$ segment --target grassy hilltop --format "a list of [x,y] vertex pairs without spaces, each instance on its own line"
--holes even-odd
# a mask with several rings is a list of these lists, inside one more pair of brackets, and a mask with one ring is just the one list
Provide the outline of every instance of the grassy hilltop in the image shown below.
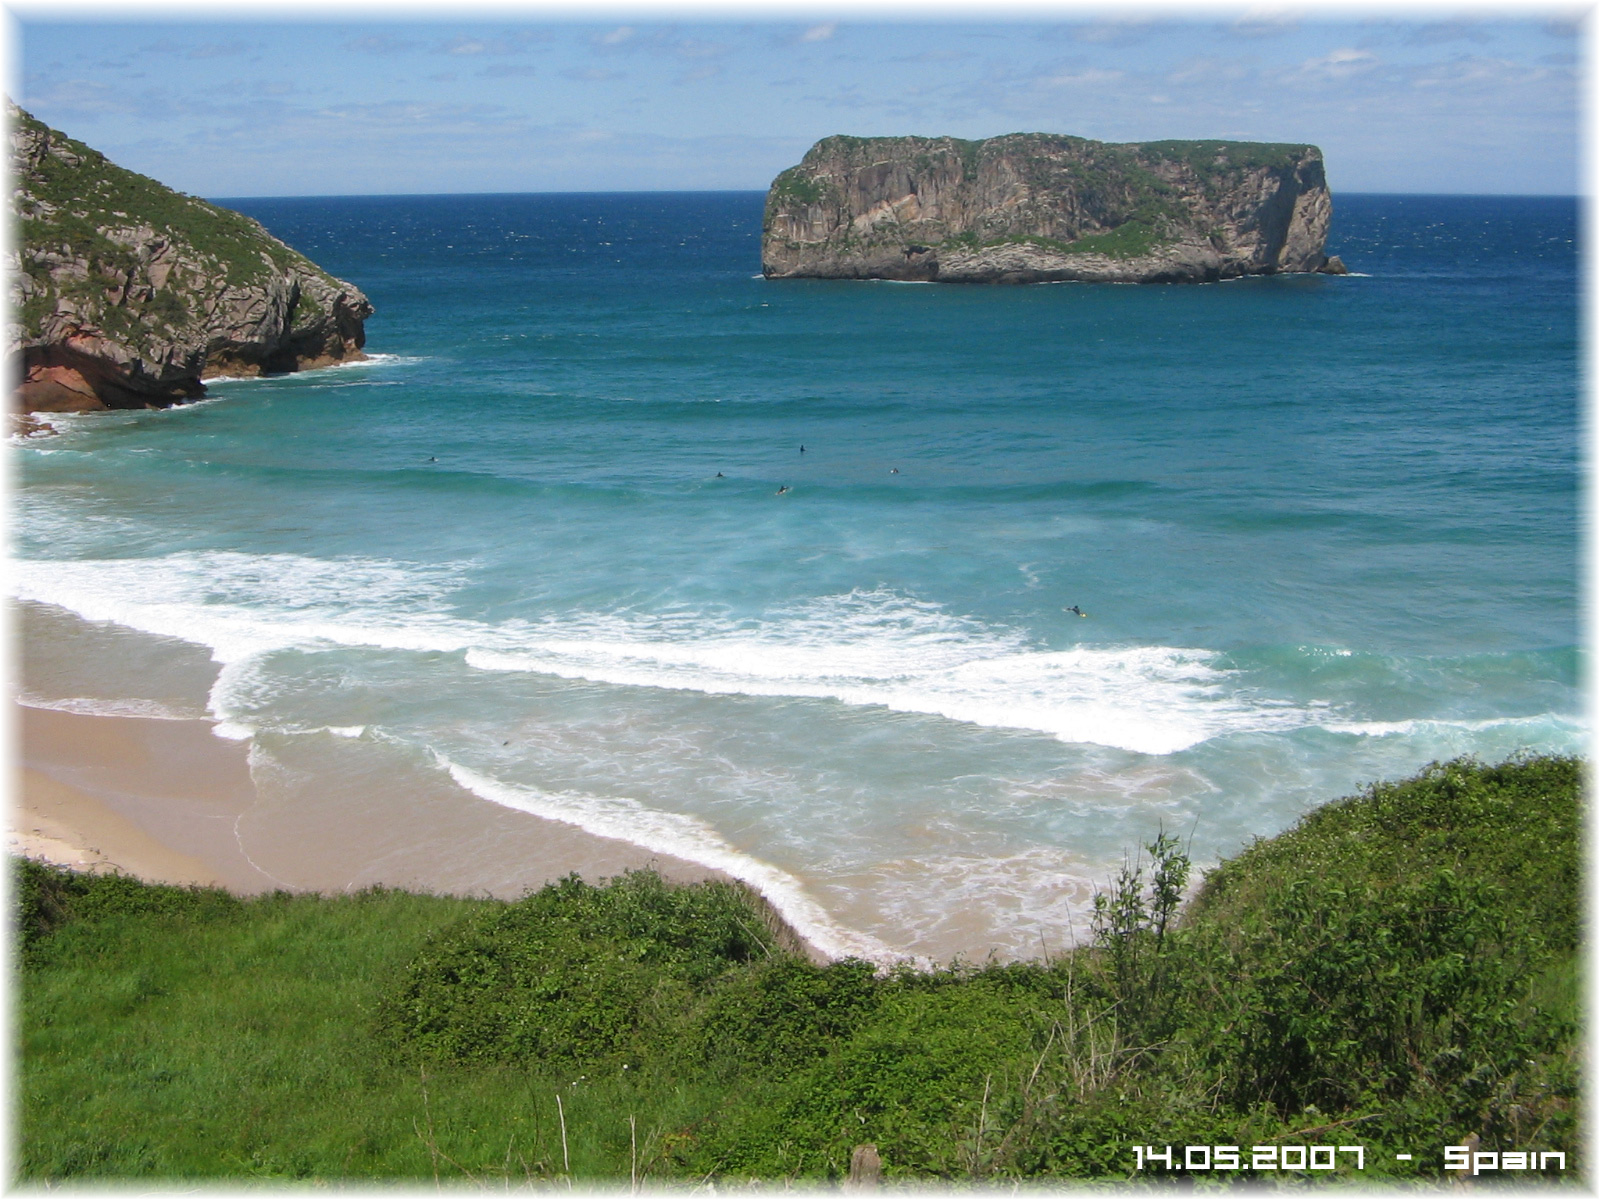
[[[1207,1181],[1442,1180],[1442,1149],[1478,1135],[1483,1151],[1562,1151],[1568,1168],[1546,1179],[1580,1180],[1579,762],[1533,757],[1495,767],[1456,761],[1329,805],[1218,867],[1180,912],[1188,865],[1175,841],[1159,836],[1098,900],[1094,944],[1050,961],[881,972],[854,960],[817,967],[787,948],[759,901],[732,884],[673,887],[640,872],[595,888],[571,878],[511,904],[374,890],[346,897],[272,895],[250,900],[20,864],[19,1177],[24,1181],[163,1179],[449,1180],[495,1187],[528,1182],[827,1182],[847,1172],[853,1146],[875,1143],[889,1180],[1152,1179],[1170,1175],[1159,1160],[1136,1172],[1134,1146],[1242,1146],[1239,1168],[1210,1171]],[[1251,1147],[1364,1146],[1364,1171],[1343,1151],[1332,1171],[1257,1170]],[[1482,1182],[1531,1180],[1526,1170],[1485,1175]]]

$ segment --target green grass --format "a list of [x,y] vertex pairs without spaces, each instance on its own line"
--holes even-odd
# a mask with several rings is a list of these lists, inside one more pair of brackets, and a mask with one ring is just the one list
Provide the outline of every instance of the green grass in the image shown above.
[[[1336,1142],[1368,1146],[1366,1180],[1419,1174],[1392,1155],[1427,1151],[1420,1175],[1438,1180],[1438,1151],[1476,1132],[1486,1148],[1562,1150],[1579,1179],[1579,763],[1534,757],[1496,767],[1458,761],[1328,806],[1210,872],[1192,903],[1176,912],[1188,863],[1174,839],[1160,836],[1101,895],[1091,944],[1051,961],[879,972],[858,961],[816,966],[790,951],[762,903],[730,884],[673,887],[640,872],[596,888],[571,878],[512,904],[375,891],[341,897],[271,895],[253,900],[21,865],[19,1177],[34,1181],[136,1178],[448,1179],[496,1186],[525,1181],[823,1181],[840,1177],[856,1144],[875,1142],[893,1179],[1128,1179],[1134,1143],[1243,1145],[1245,1166],[1210,1178],[1251,1179],[1249,1146]],[[1304,1177],[1256,1172],[1257,1182],[1292,1183]]]
[[1163,235],[1154,223],[1132,219],[1105,233],[1078,238],[1064,247],[1064,252],[1071,254],[1097,254],[1116,259],[1138,258],[1148,254],[1172,239]]
[[1031,245],[1063,255],[1097,254],[1116,259],[1130,259],[1144,256],[1172,240],[1152,222],[1136,219],[1127,221],[1106,233],[1086,236],[1069,242],[1040,236],[1023,235],[984,239],[969,231],[944,239],[942,245],[949,248],[973,251],[1005,245]]
[[805,205],[815,204],[823,200],[826,194],[826,188],[822,182],[806,175],[798,167],[786,170],[777,177],[772,186],[772,195],[782,201]]

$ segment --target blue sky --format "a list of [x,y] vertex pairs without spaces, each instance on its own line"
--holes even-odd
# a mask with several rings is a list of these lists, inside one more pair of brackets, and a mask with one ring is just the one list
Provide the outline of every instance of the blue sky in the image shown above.
[[977,20],[969,7],[918,22],[863,15],[784,20],[727,10],[702,20],[670,20],[658,10],[632,20],[500,12],[452,22],[443,9],[312,19],[209,21],[114,11],[104,19],[47,20],[42,10],[19,13],[14,90],[25,109],[123,163],[181,190],[205,196],[763,188],[820,137],[833,133],[986,136],[1015,131],[1051,131],[1113,141],[1198,137],[1318,143],[1335,191],[1570,193],[1577,191],[1581,39],[1572,21],[1524,9],[1498,18],[1170,15],[1114,21],[1063,8],[1004,20]]

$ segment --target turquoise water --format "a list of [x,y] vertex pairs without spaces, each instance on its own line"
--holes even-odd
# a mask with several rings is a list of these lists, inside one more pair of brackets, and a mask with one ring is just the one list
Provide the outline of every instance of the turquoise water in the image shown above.
[[372,785],[432,774],[480,797],[732,871],[762,887],[828,950],[878,955],[1029,954],[1083,929],[1082,906],[1132,847],[1175,829],[1210,863],[1328,799],[1443,757],[1583,748],[1578,640],[1576,203],[1559,199],[1339,196],[1330,246],[1358,276],[1257,279],[1204,286],[1067,285],[1005,288],[761,280],[758,194],[730,193],[232,201],[375,301],[367,363],[283,378],[215,382],[212,401],[179,411],[76,417],[18,451],[17,592],[42,631],[67,611],[110,638],[120,630],[204,648],[215,680],[93,651],[85,634],[29,633],[29,702],[97,710],[211,715],[224,735],[250,737],[261,776],[310,777],[338,757],[360,756]]

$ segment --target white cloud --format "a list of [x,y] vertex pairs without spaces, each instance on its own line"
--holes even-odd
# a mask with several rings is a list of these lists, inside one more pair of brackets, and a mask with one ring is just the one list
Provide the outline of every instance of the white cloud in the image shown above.
[[1491,35],[1475,21],[1456,20],[1433,22],[1410,30],[1405,39],[1409,44],[1422,46],[1442,44],[1456,41],[1487,42],[1492,40]]
[[45,75],[31,74],[24,79],[20,103],[22,108],[37,115],[41,112],[56,112],[76,115],[125,112],[131,107],[121,91],[99,80],[58,79]]
[[180,55],[192,59],[204,59],[242,55],[248,52],[251,48],[248,44],[242,41],[219,43],[188,44],[174,41],[170,38],[164,38],[156,42],[142,47],[142,52],[148,54],[171,54]]
[[1176,65],[1165,77],[1164,82],[1173,85],[1197,84],[1214,86],[1223,81],[1234,82],[1246,78],[1250,73],[1248,67],[1237,58],[1212,56],[1190,59]]
[[1557,72],[1570,77],[1575,73],[1568,67],[1552,68],[1546,65],[1531,65],[1488,56],[1462,56],[1450,62],[1435,64],[1414,73],[1413,85],[1420,88],[1434,87],[1481,91],[1506,90],[1524,84],[1544,81]]
[[525,54],[533,47],[550,41],[548,32],[541,30],[513,30],[490,36],[459,35],[441,44],[438,49],[445,54],[460,56],[475,56],[479,55],[504,56]]
[[663,41],[663,46],[677,56],[686,59],[702,59],[722,56],[730,52],[731,47],[725,44],[692,38]]
[[1270,8],[1255,8],[1246,12],[1226,27],[1228,33],[1235,37],[1248,38],[1271,38],[1294,32],[1300,25],[1298,17],[1286,11]]
[[349,39],[342,43],[342,48],[353,52],[378,55],[386,55],[400,53],[415,47],[417,43],[400,39],[388,34],[373,34]]
[[1072,38],[1081,42],[1110,46],[1131,46],[1146,42],[1156,31],[1156,23],[1148,18],[1124,18],[1101,21],[1077,27],[1072,30]]
[[1125,73],[1115,70],[1106,70],[1095,68],[1087,68],[1082,71],[1057,73],[1042,80],[1044,86],[1055,87],[1110,83],[1123,78]]
[[1306,60],[1300,65],[1299,73],[1304,76],[1340,80],[1368,71],[1379,65],[1379,58],[1370,51],[1347,47],[1336,49],[1325,55]]

